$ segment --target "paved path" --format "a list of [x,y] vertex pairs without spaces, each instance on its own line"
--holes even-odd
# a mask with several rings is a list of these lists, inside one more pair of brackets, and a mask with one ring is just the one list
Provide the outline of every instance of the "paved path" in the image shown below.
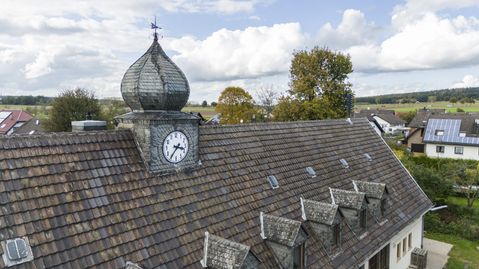
[[435,240],[424,238],[423,247],[425,249],[428,251],[428,256],[426,269],[443,269],[446,264],[449,257],[448,254],[454,245]]

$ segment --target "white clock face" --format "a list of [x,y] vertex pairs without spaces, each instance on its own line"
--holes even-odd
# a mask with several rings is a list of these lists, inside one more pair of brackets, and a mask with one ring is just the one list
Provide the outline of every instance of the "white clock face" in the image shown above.
[[177,163],[182,161],[186,156],[188,152],[188,140],[185,134],[179,131],[173,131],[167,136],[163,142],[163,154],[167,161],[173,163]]

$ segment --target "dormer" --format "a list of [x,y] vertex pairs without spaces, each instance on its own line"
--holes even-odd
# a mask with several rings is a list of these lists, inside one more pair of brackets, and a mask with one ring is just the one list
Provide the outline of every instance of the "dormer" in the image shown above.
[[307,234],[301,226],[301,222],[299,221],[289,219],[266,214],[261,211],[260,215],[261,233],[261,237],[272,251],[278,263],[285,269],[301,269],[305,268],[305,253]]
[[330,192],[332,203],[338,206],[341,213],[346,219],[349,225],[355,233],[355,234],[359,234],[365,231],[367,227],[367,205],[365,197],[365,193],[361,192],[351,191],[339,189],[330,188]]
[[251,252],[249,246],[225,239],[205,232],[204,246],[203,257],[201,261],[202,268],[221,269],[242,269],[259,268],[260,263],[256,256]]
[[382,219],[387,212],[388,206],[388,201],[389,194],[386,185],[383,183],[370,182],[362,181],[357,181],[353,180],[353,184],[355,191],[365,193],[367,200],[368,204],[368,208],[377,220]]
[[341,217],[337,205],[310,200],[301,198],[300,201],[301,205],[302,217],[303,221],[309,221],[314,232],[326,249],[330,255],[340,249],[341,245]]

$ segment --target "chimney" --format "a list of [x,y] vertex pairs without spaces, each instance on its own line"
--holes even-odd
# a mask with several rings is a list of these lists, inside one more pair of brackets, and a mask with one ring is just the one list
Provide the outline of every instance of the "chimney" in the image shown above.
[[71,126],[72,124],[72,132],[92,131],[101,130],[106,130],[107,126],[106,121],[92,120],[85,120],[83,121],[72,121]]

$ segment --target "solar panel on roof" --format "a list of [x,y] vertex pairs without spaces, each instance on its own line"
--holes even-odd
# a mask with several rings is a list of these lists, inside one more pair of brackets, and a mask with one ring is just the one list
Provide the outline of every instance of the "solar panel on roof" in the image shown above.
[[279,187],[279,184],[276,177],[273,175],[271,175],[267,177],[268,180],[273,190],[274,189],[275,189]]
[[12,112],[8,112],[2,111],[4,112],[0,112],[0,121],[8,117]]

